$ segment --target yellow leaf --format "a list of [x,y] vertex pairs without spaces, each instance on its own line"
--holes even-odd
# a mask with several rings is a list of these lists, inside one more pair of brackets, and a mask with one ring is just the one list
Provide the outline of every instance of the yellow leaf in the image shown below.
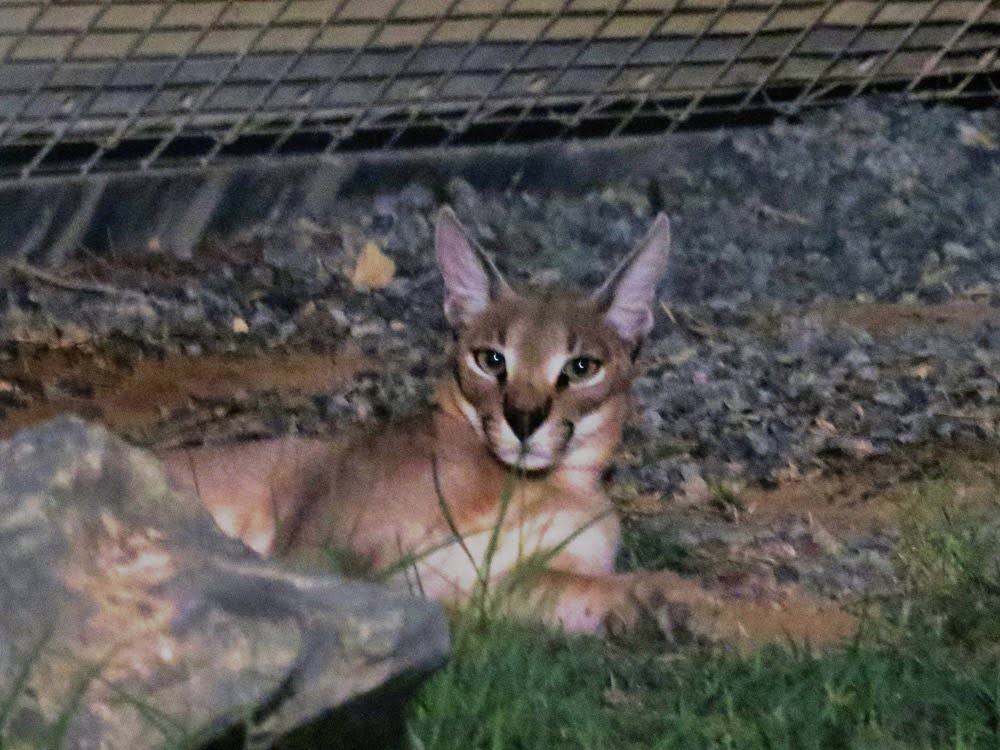
[[818,417],[814,420],[814,424],[818,431],[825,434],[832,435],[837,434],[838,431],[835,425],[830,421],[822,417]]
[[361,250],[351,277],[352,284],[358,289],[380,289],[389,285],[394,277],[396,267],[394,261],[382,252],[379,246],[373,241],[368,241]]
[[967,123],[962,123],[958,125],[960,142],[964,145],[970,147],[978,148],[990,151],[996,151],[999,147],[997,141],[992,134]]

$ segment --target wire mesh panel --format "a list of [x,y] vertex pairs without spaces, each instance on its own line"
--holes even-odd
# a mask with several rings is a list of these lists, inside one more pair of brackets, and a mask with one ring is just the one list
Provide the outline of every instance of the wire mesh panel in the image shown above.
[[1000,0],[165,0],[0,0],[0,177],[7,179],[210,163],[236,157],[650,133],[729,117],[753,118],[876,92],[897,92],[914,99],[1000,100]]

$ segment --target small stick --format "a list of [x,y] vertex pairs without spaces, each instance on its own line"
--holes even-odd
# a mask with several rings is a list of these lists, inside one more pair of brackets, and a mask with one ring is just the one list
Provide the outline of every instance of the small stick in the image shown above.
[[116,288],[109,285],[92,282],[77,281],[61,277],[38,268],[24,263],[11,262],[4,265],[3,269],[9,272],[13,272],[27,278],[34,280],[65,290],[110,296],[116,296],[147,301],[151,298],[147,295],[133,290]]

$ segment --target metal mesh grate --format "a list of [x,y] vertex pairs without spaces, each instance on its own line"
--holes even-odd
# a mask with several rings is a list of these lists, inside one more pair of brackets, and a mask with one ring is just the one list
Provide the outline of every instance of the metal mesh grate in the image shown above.
[[0,0],[0,179],[201,164],[236,157],[650,133],[730,117],[755,118],[869,93],[897,92],[916,99],[1000,101],[1000,0],[166,0]]

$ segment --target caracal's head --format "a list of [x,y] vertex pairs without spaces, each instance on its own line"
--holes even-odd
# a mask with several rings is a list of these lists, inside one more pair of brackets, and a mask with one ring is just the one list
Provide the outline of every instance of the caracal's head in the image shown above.
[[597,472],[606,465],[618,444],[629,401],[629,388],[635,373],[634,361],[642,340],[652,328],[656,287],[665,270],[670,242],[669,220],[658,214],[646,236],[599,288],[591,293],[553,288],[514,290],[484,253],[469,238],[450,208],[444,207],[437,216],[436,251],[445,284],[445,315],[456,332],[452,390],[459,408],[497,458],[505,464],[536,473],[563,468]]

